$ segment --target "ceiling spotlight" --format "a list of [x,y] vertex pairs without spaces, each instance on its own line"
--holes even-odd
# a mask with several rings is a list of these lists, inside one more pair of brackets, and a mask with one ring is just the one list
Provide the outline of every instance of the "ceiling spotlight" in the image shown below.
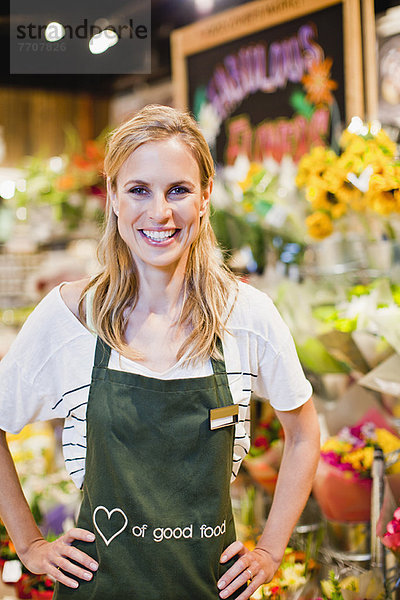
[[117,33],[110,29],[106,29],[92,37],[89,42],[89,49],[92,54],[99,54],[104,52],[117,43],[119,39]]
[[213,9],[215,4],[215,0],[195,0],[195,6],[198,12],[201,13],[205,13],[209,12]]
[[47,25],[45,32],[45,39],[49,42],[54,42],[58,41],[63,38],[65,34],[65,30],[62,24],[61,24],[57,22],[52,22]]

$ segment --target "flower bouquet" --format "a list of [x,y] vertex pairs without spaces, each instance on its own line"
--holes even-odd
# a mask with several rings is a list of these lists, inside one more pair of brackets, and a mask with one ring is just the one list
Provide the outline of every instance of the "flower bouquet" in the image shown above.
[[276,574],[270,582],[259,587],[250,599],[255,600],[292,600],[299,597],[311,574],[317,571],[318,565],[313,559],[306,559],[305,553],[296,551],[288,547],[285,552],[284,558]]
[[306,221],[310,237],[316,240],[322,240],[337,231],[343,234],[358,232],[370,239],[380,239],[384,236],[391,238],[395,237],[391,216],[400,213],[400,165],[396,159],[397,147],[377,122],[366,126],[356,116],[342,135],[340,142],[340,154],[322,146],[315,147],[300,160],[296,182],[299,188],[304,188],[310,211]]
[[[337,435],[330,438],[324,443],[321,449],[321,457],[313,485],[313,492],[325,517],[329,520],[333,521],[357,523],[369,521],[370,517],[371,491],[372,486],[371,469],[373,460],[374,448],[379,445],[385,454],[400,449],[400,439],[386,428],[380,427],[375,423],[370,421],[363,421],[352,427],[345,427]],[[389,473],[400,474],[400,463],[399,461],[388,469]]]
[[397,507],[394,512],[391,520],[387,524],[385,533],[380,538],[383,544],[393,552],[398,559],[400,559],[400,507]]
[[264,412],[264,416],[260,421],[256,429],[254,439],[244,463],[248,471],[255,481],[261,485],[268,493],[273,494],[276,483],[283,450],[283,430],[279,421],[271,407],[265,405]]

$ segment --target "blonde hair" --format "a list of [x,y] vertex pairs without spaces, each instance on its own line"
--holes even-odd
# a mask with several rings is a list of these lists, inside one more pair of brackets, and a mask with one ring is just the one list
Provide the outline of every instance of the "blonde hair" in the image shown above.
[[[178,352],[178,361],[187,351],[189,360],[196,361],[219,355],[216,345],[218,338],[222,338],[227,318],[227,303],[232,289],[237,290],[237,279],[220,261],[217,254],[217,242],[210,223],[208,210],[200,219],[199,232],[190,249],[183,287],[184,303],[177,321],[178,326],[184,326],[190,332]],[[116,215],[113,210],[111,199],[108,194],[105,216],[104,232],[98,248],[98,256],[102,269],[89,283],[82,292],[79,303],[79,315],[84,322],[84,309],[83,302],[87,292],[94,286],[92,310],[93,324],[99,336],[113,348],[134,360],[143,359],[143,355],[128,346],[124,336],[129,317],[136,305],[140,287],[139,275],[131,251],[119,234]],[[214,164],[209,148],[194,119],[188,114],[166,106],[148,105],[129,120],[119,126],[109,137],[104,166],[104,171],[112,190],[116,191],[116,179],[122,164],[138,147],[146,143],[177,137],[190,149],[199,167],[201,190],[205,190],[214,174]]]

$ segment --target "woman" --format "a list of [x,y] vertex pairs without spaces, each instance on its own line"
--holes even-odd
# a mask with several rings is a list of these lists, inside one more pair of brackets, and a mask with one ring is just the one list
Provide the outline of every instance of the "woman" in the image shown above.
[[[23,562],[33,573],[50,573],[58,582],[54,598],[169,600],[230,598],[247,599],[263,583],[271,579],[279,565],[289,537],[308,496],[319,452],[318,423],[310,396],[312,388],[303,375],[289,331],[266,295],[238,281],[219,264],[208,214],[214,166],[207,144],[191,117],[172,108],[153,105],[145,108],[116,130],[110,139],[105,164],[108,198],[105,232],[100,246],[101,272],[91,280],[62,284],[49,293],[30,316],[1,365],[0,429],[17,432],[28,420],[65,417],[63,443],[67,468],[84,493],[77,526],[51,544],[42,538],[21,492],[3,434],[0,438],[0,514]],[[249,446],[249,401],[251,391],[270,400],[285,431],[285,448],[273,505],[264,531],[255,549],[250,552],[236,539],[228,488]]]

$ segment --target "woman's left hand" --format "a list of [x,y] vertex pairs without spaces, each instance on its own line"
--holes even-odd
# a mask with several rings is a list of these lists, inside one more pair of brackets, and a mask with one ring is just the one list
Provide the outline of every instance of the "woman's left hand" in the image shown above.
[[246,548],[241,541],[236,541],[225,549],[221,557],[220,562],[225,563],[236,555],[238,555],[238,559],[230,569],[225,572],[218,582],[218,588],[221,590],[219,596],[225,599],[242,586],[249,580],[252,580],[245,591],[238,596],[236,600],[246,600],[263,584],[271,580],[279,566],[268,551],[262,548],[258,547],[251,551]]

